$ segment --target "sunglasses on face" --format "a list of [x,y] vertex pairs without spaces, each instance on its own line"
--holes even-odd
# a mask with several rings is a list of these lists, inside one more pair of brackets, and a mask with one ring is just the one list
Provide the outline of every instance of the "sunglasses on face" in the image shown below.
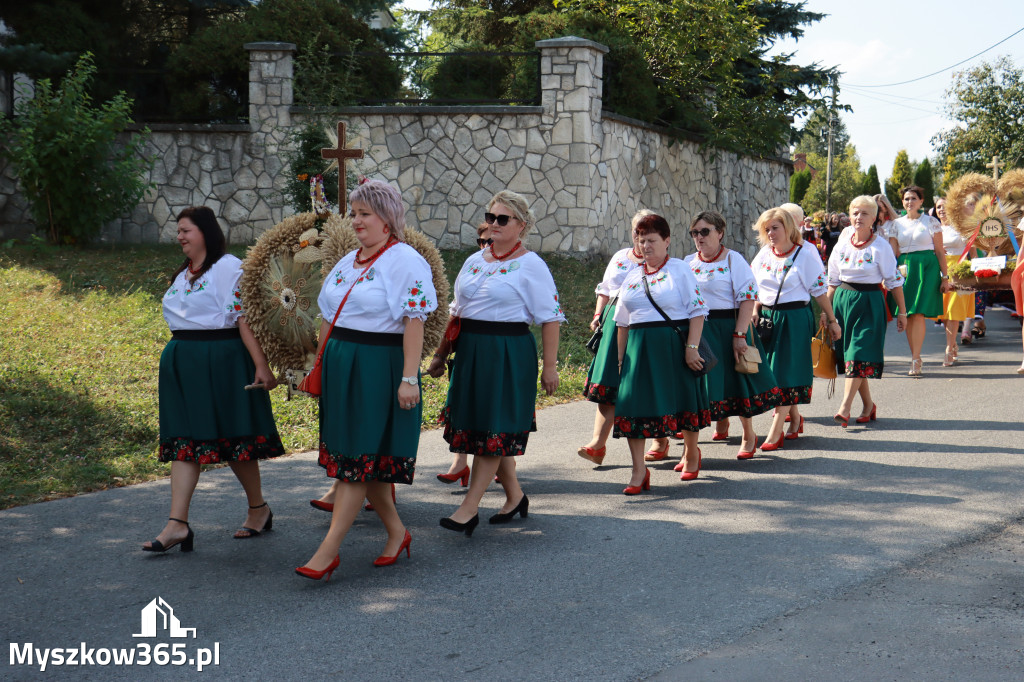
[[510,219],[516,219],[516,216],[504,215],[497,215],[487,212],[489,213],[485,213],[484,219],[487,224],[496,224],[503,227],[507,225]]
[[707,228],[703,228],[699,230],[690,230],[689,234],[692,238],[696,238],[697,236],[706,237],[711,233],[711,229]]
[[491,245],[494,241],[490,238],[479,238],[475,241],[477,241],[478,247],[483,248],[486,246]]

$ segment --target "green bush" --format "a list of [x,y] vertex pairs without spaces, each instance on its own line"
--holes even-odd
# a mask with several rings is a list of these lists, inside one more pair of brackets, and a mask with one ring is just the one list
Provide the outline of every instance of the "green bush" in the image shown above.
[[793,174],[790,179],[790,202],[797,204],[801,203],[810,185],[812,178],[811,172],[807,168]]
[[103,224],[135,206],[151,184],[142,179],[152,167],[154,159],[143,157],[142,150],[148,130],[132,135],[122,144],[116,138],[131,121],[132,101],[122,93],[96,107],[87,91],[95,71],[91,54],[86,53],[56,87],[49,78],[36,81],[34,97],[20,99],[14,119],[0,120],[0,134],[8,138],[0,153],[14,165],[25,197],[29,203],[36,227],[44,229],[53,244],[84,244],[99,234]]

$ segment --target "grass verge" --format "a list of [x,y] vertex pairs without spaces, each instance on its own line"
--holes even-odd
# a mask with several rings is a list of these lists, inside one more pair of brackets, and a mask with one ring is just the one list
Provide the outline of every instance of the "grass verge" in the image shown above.
[[[35,245],[0,247],[0,364],[0,509],[165,476],[170,466],[156,461],[158,433],[157,376],[159,356],[170,335],[161,315],[160,301],[169,275],[181,258],[177,245],[128,247],[124,246],[74,250]],[[544,255],[556,281],[568,323],[562,327],[559,355],[560,387],[556,395],[538,397],[538,408],[579,398],[590,357],[585,348],[593,303],[593,289],[604,269],[604,262],[584,263],[560,256]],[[289,452],[314,449],[317,442],[317,404],[307,399],[284,400],[283,389],[271,393],[279,431]],[[447,379],[424,381],[424,428],[432,428],[445,401]],[[469,251],[443,251],[449,278],[453,280]],[[244,258],[244,246],[231,248],[232,253]]]

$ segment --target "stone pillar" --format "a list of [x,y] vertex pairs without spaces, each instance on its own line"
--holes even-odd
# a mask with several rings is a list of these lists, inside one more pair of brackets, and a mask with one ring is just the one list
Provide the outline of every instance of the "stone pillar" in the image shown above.
[[542,166],[557,169],[561,181],[549,206],[554,208],[554,217],[560,227],[571,229],[571,239],[563,238],[559,244],[550,243],[546,237],[541,249],[579,252],[600,249],[599,221],[601,201],[605,201],[602,179],[599,175],[602,102],[603,55],[608,52],[608,47],[592,41],[570,36],[561,38],[537,41],[535,45],[541,51],[541,85],[543,113],[540,134],[551,135]]
[[244,216],[252,216],[233,241],[251,241],[253,237],[274,226],[283,219],[283,208],[273,195],[283,189],[284,160],[280,158],[280,152],[287,142],[287,136],[292,124],[290,109],[293,103],[293,56],[296,50],[296,44],[279,42],[256,42],[243,45],[250,54],[249,83],[249,125],[252,133],[244,151],[246,156],[252,158],[251,167],[234,169],[236,183],[239,190],[256,194],[256,207],[247,205],[252,203],[252,197],[246,195],[242,203],[230,200],[225,204],[225,217],[230,224]]

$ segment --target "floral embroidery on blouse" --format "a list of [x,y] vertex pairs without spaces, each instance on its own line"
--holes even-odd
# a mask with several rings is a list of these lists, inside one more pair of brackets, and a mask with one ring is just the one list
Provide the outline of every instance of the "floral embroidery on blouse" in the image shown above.
[[177,295],[178,291],[176,287],[171,287],[167,292],[165,295],[165,298],[173,297],[173,296]]
[[740,292],[739,297],[745,300],[757,300],[757,290],[753,284],[749,284],[745,291]]
[[487,278],[496,274],[504,275],[517,270],[520,268],[520,263],[516,260],[506,265],[504,264],[497,269],[493,271],[486,273]]
[[241,299],[241,295],[239,290],[233,290],[233,299],[226,307],[227,311],[230,312],[242,311]]
[[357,285],[365,281],[373,281],[375,276],[375,268],[371,267],[366,273],[358,278],[353,286]]
[[821,272],[817,277],[813,286],[814,287],[825,287],[825,274]]
[[201,282],[193,283],[186,289],[185,293],[186,297],[192,293],[201,291],[205,290],[206,286],[206,280],[202,280]]
[[616,261],[616,268],[624,271],[629,270],[632,265],[632,262]]
[[696,298],[692,299],[691,304],[695,307],[701,307],[705,306],[705,302],[700,292],[699,287],[695,289]]
[[475,265],[471,267],[468,269],[469,274],[475,275],[482,271],[482,269],[479,265]]
[[[858,251],[858,258],[853,264],[858,267],[863,267],[865,264],[870,265],[874,262],[872,252]],[[843,252],[841,258],[842,265],[850,265],[854,254],[847,252]]]
[[649,285],[653,286],[663,281],[667,278],[667,273],[661,273],[656,277],[649,280]]
[[408,298],[406,303],[406,307],[411,310],[416,309],[426,309],[432,302],[426,299],[422,281],[415,281],[413,286],[407,290]]
[[335,286],[338,286],[346,282],[346,278],[340,269],[336,274],[335,281]]
[[634,282],[627,285],[627,289],[630,290],[635,290],[637,289],[642,285],[638,282]]
[[556,293],[553,297],[555,302],[554,311],[554,315],[564,315],[558,299],[558,295]]

